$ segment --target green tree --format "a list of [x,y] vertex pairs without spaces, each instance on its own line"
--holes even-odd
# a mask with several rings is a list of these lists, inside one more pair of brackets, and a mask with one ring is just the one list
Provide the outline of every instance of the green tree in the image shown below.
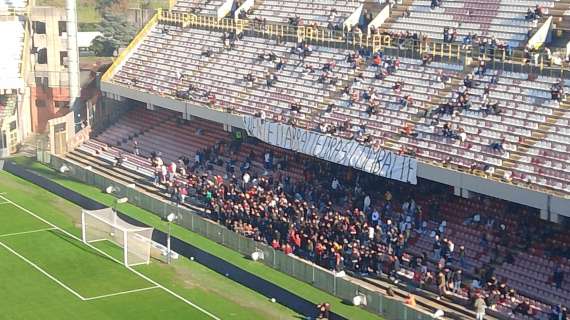
[[112,39],[110,39],[100,36],[99,36],[94,39],[93,40],[90,47],[90,50],[94,52],[96,56],[112,56],[115,50],[118,46],[116,42]]
[[115,50],[128,45],[136,33],[136,29],[121,16],[105,13],[98,29],[103,35],[102,37],[98,37],[94,39],[91,48],[98,56],[111,56]]

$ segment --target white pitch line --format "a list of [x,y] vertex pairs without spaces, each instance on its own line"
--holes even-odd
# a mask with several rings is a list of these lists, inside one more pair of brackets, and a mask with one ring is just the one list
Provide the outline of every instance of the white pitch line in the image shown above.
[[0,234],[0,238],[13,236],[27,234],[35,233],[40,232],[52,230],[56,230],[57,229],[52,227],[50,228],[46,228],[34,230],[28,231],[20,232],[5,234]]
[[53,276],[44,270],[40,267],[29,260],[2,242],[0,242],[0,245],[27,263],[46,276],[77,297],[82,300],[85,301],[86,299],[78,293],[69,287]]
[[154,286],[150,287],[131,290],[120,292],[109,294],[93,297],[91,297],[85,298],[86,301],[99,299],[121,295],[127,294],[155,289],[160,288],[159,286]]
[[[125,266],[127,269],[136,274],[140,277],[157,286],[182,301],[198,310],[207,315],[213,319],[217,320],[221,320],[221,319],[208,311],[193,303],[187,299],[167,288],[139,272],[129,266]],[[4,200],[9,202],[20,209],[26,212],[47,224],[57,229],[57,230],[78,241],[83,242],[81,239],[55,225],[25,208],[1,195],[0,194],[0,198]],[[107,253],[92,245],[88,243],[84,243],[88,246],[102,254],[112,260],[124,266],[122,262],[113,257]]]
[[9,204],[11,203],[9,202],[0,202],[0,205]]

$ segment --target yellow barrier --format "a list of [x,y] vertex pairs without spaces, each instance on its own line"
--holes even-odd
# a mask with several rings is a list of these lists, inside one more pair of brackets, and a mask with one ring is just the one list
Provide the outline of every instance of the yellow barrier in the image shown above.
[[[153,26],[158,22],[178,25],[185,28],[189,27],[219,30],[234,30],[239,33],[248,30],[260,32],[263,37],[288,37],[295,38],[299,41],[310,40],[328,46],[335,44],[344,45],[346,41],[346,37],[342,32],[319,27],[309,26],[293,27],[287,24],[264,24],[260,27],[254,23],[250,29],[249,20],[226,18],[221,19],[211,16],[200,16],[185,12],[159,9],[153,17],[135,38],[123,53],[117,58],[115,63],[104,76],[104,80],[114,73],[115,66],[121,62],[124,57],[140,40],[148,31]],[[469,57],[473,55],[471,48],[464,48],[458,43],[445,43],[431,38],[429,41],[420,41],[418,49],[419,53],[418,57],[425,53],[431,54],[434,58],[439,57],[451,60],[456,58],[459,63],[465,57]],[[353,34],[351,42],[353,46],[365,46],[375,52],[384,48],[399,49],[401,48],[392,43],[394,39],[390,35],[382,34]],[[517,51],[508,57],[504,51],[500,54],[495,55],[503,61],[509,59],[509,63],[524,65],[521,52]],[[540,71],[546,68],[543,61],[540,62]],[[488,59],[486,49],[483,53],[483,58]]]
[[158,17],[162,14],[162,10],[158,9],[156,13],[138,33],[125,49],[120,53],[116,59],[114,59],[113,63],[101,78],[103,81],[107,81],[115,72],[117,68],[124,60],[127,56],[133,49],[135,47],[139,44],[149,31],[156,25],[158,21]]

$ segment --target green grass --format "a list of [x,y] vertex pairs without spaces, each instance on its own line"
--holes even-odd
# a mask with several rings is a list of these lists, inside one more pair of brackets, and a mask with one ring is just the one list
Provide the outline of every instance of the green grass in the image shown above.
[[[378,315],[371,313],[363,309],[345,304],[342,300],[318,289],[310,285],[271,268],[261,263],[255,262],[245,258],[241,254],[179,226],[174,225],[172,229],[173,235],[222,259],[242,269],[259,276],[316,304],[325,301],[331,303],[333,311],[349,319],[383,319]],[[111,206],[114,200],[112,196],[102,192],[98,188],[87,185],[62,175],[48,167],[28,158],[19,158],[14,161],[27,168],[50,179],[59,184],[106,205]],[[128,203],[120,206],[122,212],[138,220],[159,230],[166,231],[167,225],[157,216]]]
[[100,13],[92,6],[78,6],[77,9],[77,14],[78,22],[83,23],[98,23],[100,22],[102,18]]
[[[155,287],[154,281],[222,319],[292,319],[299,317],[296,313],[192,261],[180,259],[169,265],[153,260],[151,264],[134,267],[138,275],[115,261],[110,257],[120,257],[120,249],[109,242],[97,242],[97,247],[101,252],[79,241],[80,232],[78,225],[81,208],[34,185],[4,172],[0,172],[0,192],[6,192],[5,197],[22,208],[0,199],[0,318],[33,320],[80,319],[91,320],[116,319],[211,319],[206,314],[163,289]],[[117,295],[113,294],[144,288],[148,290]],[[52,224],[62,228],[54,230]]]

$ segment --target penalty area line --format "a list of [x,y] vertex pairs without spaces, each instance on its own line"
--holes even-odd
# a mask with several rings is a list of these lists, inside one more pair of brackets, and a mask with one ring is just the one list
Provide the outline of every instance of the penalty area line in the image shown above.
[[157,286],[152,286],[150,287],[137,289],[120,292],[103,295],[92,297],[88,297],[84,299],[87,301],[99,299],[110,297],[127,294],[133,293],[150,290],[153,289],[158,289],[161,287]]
[[46,276],[50,279],[55,282],[68,291],[80,299],[80,300],[85,301],[86,299],[78,293],[53,276],[34,263],[29,260],[8,246],[2,242],[0,242],[0,246],[4,247],[5,249],[9,251],[16,256],[27,263],[34,268]]
[[[222,320],[220,318],[196,304],[185,298],[168,288],[155,281],[138,271],[134,269],[130,266],[126,266],[120,261],[114,257],[110,255],[104,251],[96,247],[89,243],[84,243],[81,239],[76,236],[41,217],[4,196],[0,195],[0,199],[8,202],[31,215],[41,221],[55,228],[59,231],[65,234],[69,237],[81,242],[121,265],[125,266],[127,269],[156,286],[160,288],[171,295],[205,314],[211,318],[217,320]],[[86,299],[79,295],[83,301]]]
[[58,229],[52,227],[50,228],[46,228],[34,230],[20,232],[4,234],[0,234],[0,238],[14,236],[26,234],[28,234],[40,232],[53,230],[57,230]]

